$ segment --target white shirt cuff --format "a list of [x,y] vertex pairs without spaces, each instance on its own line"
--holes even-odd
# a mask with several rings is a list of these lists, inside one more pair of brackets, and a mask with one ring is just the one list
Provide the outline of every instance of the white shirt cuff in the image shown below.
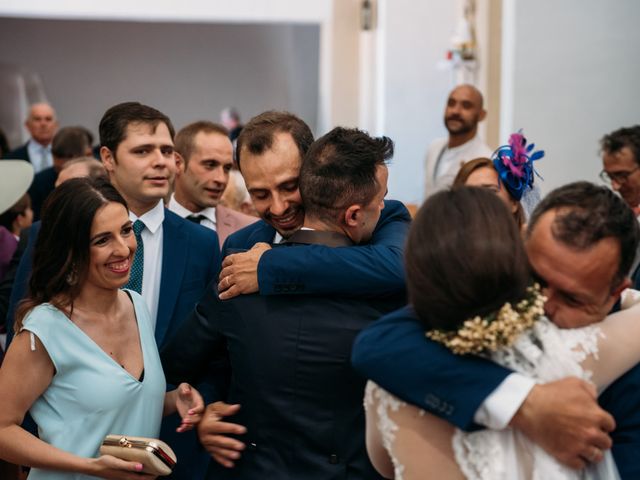
[[512,373],[485,399],[476,412],[474,416],[474,421],[478,424],[485,426],[492,429],[499,430],[506,428],[536,383],[533,379],[524,376],[517,373]]

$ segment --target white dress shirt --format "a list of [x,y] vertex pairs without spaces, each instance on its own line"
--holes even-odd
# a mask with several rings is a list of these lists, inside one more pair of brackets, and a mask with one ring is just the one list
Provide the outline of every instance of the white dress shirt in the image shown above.
[[506,428],[536,383],[533,379],[517,373],[512,373],[485,399],[476,412],[474,416],[474,421],[479,424],[495,430],[500,430]]
[[180,204],[175,198],[175,194],[172,194],[167,208],[174,213],[185,219],[191,215],[202,215],[204,218],[200,221],[200,225],[210,229],[216,231],[216,212],[215,207],[208,207],[198,212],[192,212]]
[[154,330],[156,326],[163,259],[163,228],[162,224],[165,216],[163,202],[159,201],[157,205],[150,210],[138,218],[133,212],[129,213],[129,219],[133,222],[139,219],[145,224],[145,228],[142,230],[141,235],[144,247],[142,295],[150,311]]
[[51,144],[44,146],[31,139],[27,144],[27,149],[30,160],[34,169],[34,173],[37,173],[49,167],[53,166],[53,162],[51,150]]
[[485,157],[490,158],[493,152],[477,135],[467,142],[454,148],[448,148],[448,138],[443,138],[435,140],[429,147],[425,164],[426,175],[425,188],[425,198],[440,190],[447,188],[451,185],[460,168],[461,164],[479,157]]

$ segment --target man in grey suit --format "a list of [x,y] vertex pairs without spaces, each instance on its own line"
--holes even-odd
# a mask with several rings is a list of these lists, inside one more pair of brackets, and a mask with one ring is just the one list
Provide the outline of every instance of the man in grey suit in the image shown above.
[[[228,448],[206,447],[218,463],[211,463],[207,478],[261,478],[296,479],[346,478],[361,479],[380,478],[369,462],[365,447],[363,406],[364,381],[356,375],[348,363],[352,342],[358,332],[384,312],[403,302],[404,298],[368,299],[334,295],[297,295],[294,302],[290,296],[243,295],[221,302],[214,282],[175,338],[161,353],[167,379],[185,378],[197,381],[207,373],[207,364],[213,359],[229,357],[232,373],[229,393],[218,392],[222,406],[235,409],[231,421],[237,438],[228,438]],[[297,249],[301,245],[321,245],[343,248],[367,241],[373,233],[384,205],[388,174],[385,162],[393,153],[393,144],[389,138],[372,138],[358,130],[336,128],[313,144],[305,157],[300,174],[300,189],[306,213],[303,227],[292,234],[281,248]]]

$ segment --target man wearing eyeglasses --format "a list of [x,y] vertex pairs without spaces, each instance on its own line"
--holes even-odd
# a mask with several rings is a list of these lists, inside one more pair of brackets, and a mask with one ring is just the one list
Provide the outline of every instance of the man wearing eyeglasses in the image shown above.
[[600,175],[601,179],[610,185],[614,190],[620,194],[625,201],[634,211],[636,215],[640,215],[640,124],[631,127],[621,128],[603,137],[601,141],[601,146],[603,158],[603,169]]
[[[603,169],[600,174],[600,178],[619,194],[632,209],[640,222],[640,124],[635,126],[621,128],[604,136],[601,141],[601,147],[603,163]],[[640,289],[640,249],[633,263],[630,273],[635,289]]]

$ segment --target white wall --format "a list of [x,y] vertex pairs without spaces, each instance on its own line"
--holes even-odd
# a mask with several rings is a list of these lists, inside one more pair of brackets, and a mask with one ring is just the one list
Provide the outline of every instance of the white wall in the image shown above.
[[381,120],[381,133],[390,136],[396,143],[396,153],[390,170],[389,187],[389,197],[409,203],[420,204],[423,196],[424,178],[424,159],[428,145],[436,138],[446,135],[443,119],[446,98],[452,86],[450,73],[436,69],[437,62],[441,60],[450,46],[450,39],[454,31],[456,4],[448,0],[383,0],[379,2],[381,10],[380,21],[382,54],[381,103],[378,114]]
[[121,101],[136,100],[152,105],[169,115],[177,129],[193,120],[204,118],[217,121],[221,108],[235,105],[246,119],[268,108],[286,109],[295,112],[315,128],[318,115],[319,25],[267,24],[258,25],[229,24],[149,23],[22,19],[0,18],[0,44],[5,46],[0,54],[0,62],[20,64],[40,73],[49,99],[57,110],[62,125],[81,124],[95,131],[106,108]]
[[513,62],[514,69],[508,72],[513,89],[512,97],[503,99],[511,108],[513,121],[503,127],[502,137],[514,129],[524,128],[526,135],[547,153],[546,157],[541,160],[538,168],[544,178],[540,185],[544,192],[568,182],[578,180],[598,181],[597,175],[602,168],[598,142],[604,134],[621,127],[640,123],[640,96],[638,92],[638,80],[640,76],[640,30],[637,25],[640,18],[640,2],[633,0],[564,0],[560,2],[549,0],[505,0],[506,12],[512,11],[514,41],[512,46],[513,56],[506,62]]

